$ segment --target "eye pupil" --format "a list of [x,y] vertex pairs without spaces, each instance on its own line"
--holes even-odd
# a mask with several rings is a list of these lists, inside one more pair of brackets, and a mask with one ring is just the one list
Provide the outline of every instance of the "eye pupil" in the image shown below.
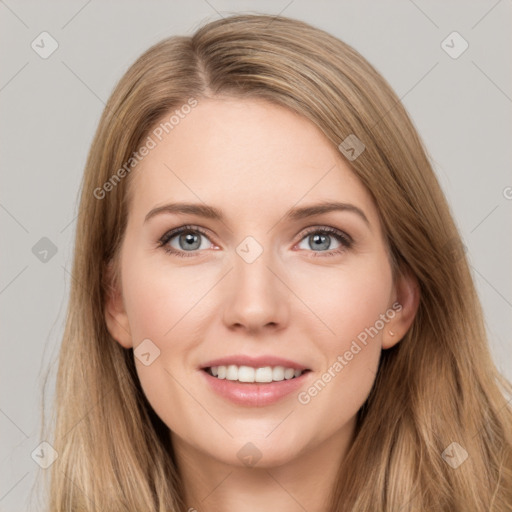
[[[316,248],[328,249],[330,245],[329,238],[327,235],[323,234],[316,234],[309,238],[313,238],[314,242],[312,243],[314,244]],[[323,248],[322,245],[326,245]]]
[[[188,248],[189,249],[195,249],[199,248],[200,244],[199,236],[190,232],[186,234],[182,234],[180,237],[180,242],[185,241],[185,242],[184,246]],[[193,246],[195,241],[196,245],[199,239],[199,242],[197,246]]]

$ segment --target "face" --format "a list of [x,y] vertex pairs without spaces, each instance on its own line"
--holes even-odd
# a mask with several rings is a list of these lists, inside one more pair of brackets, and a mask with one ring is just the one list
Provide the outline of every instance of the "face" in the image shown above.
[[[246,455],[261,456],[260,466],[281,465],[311,451],[329,439],[347,437],[353,431],[356,414],[368,396],[374,381],[381,351],[395,344],[410,325],[407,309],[407,283],[394,282],[379,217],[371,197],[339,153],[312,122],[284,108],[260,100],[218,99],[201,100],[149,153],[131,174],[133,193],[120,259],[120,294],[109,301],[105,319],[114,338],[126,348],[134,348],[136,366],[141,385],[153,409],[172,431],[172,440],[217,460],[238,466],[247,463]],[[313,211],[312,206],[340,202],[339,209]],[[185,203],[197,206],[179,209]]]

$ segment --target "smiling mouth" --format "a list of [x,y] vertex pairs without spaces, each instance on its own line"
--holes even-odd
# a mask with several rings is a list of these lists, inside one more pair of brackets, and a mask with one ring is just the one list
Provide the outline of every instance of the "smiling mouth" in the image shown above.
[[254,368],[249,366],[225,365],[221,366],[213,366],[202,369],[211,376],[220,379],[242,383],[269,383],[295,379],[310,371],[310,369],[302,370],[280,366],[270,366]]

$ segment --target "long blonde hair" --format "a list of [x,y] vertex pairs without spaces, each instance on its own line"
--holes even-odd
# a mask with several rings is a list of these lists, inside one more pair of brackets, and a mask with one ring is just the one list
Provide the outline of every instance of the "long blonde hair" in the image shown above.
[[[107,332],[104,314],[105,300],[112,284],[107,278],[107,263],[117,263],[129,208],[129,170],[113,183],[111,177],[131,159],[160,118],[190,100],[221,95],[264,99],[286,107],[313,121],[336,148],[351,133],[363,142],[366,150],[356,159],[347,162],[375,199],[390,248],[395,272],[412,272],[419,283],[421,298],[417,314],[406,336],[393,348],[383,351],[373,390],[359,412],[354,441],[340,469],[328,512],[409,511],[504,512],[512,509],[512,413],[504,393],[512,393],[512,386],[495,368],[488,347],[482,312],[459,235],[422,143],[401,102],[381,75],[353,48],[325,32],[298,20],[260,15],[238,15],[206,24],[190,37],[169,37],[147,50],[122,77],[108,101],[90,150],[82,182],[67,320],[60,353],[54,407],[54,425],[46,425],[43,412],[43,434],[59,454],[49,470],[49,511],[186,511],[181,492],[182,486],[166,427],[147,402],[137,377],[132,352],[123,348]],[[110,180],[111,184],[105,198],[94,192]],[[448,462],[456,452],[460,465],[453,467]]]

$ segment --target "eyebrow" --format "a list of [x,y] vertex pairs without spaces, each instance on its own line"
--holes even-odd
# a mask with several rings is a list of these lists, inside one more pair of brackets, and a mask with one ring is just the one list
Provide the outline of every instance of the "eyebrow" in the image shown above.
[[[295,221],[335,211],[344,211],[356,214],[370,227],[370,223],[364,212],[357,206],[347,203],[327,201],[316,204],[302,207],[292,208],[286,212],[283,218],[290,220]],[[146,216],[144,222],[145,223],[155,216],[163,213],[174,214],[190,214],[224,222],[224,216],[221,210],[209,205],[192,203],[171,203],[152,209]]]

